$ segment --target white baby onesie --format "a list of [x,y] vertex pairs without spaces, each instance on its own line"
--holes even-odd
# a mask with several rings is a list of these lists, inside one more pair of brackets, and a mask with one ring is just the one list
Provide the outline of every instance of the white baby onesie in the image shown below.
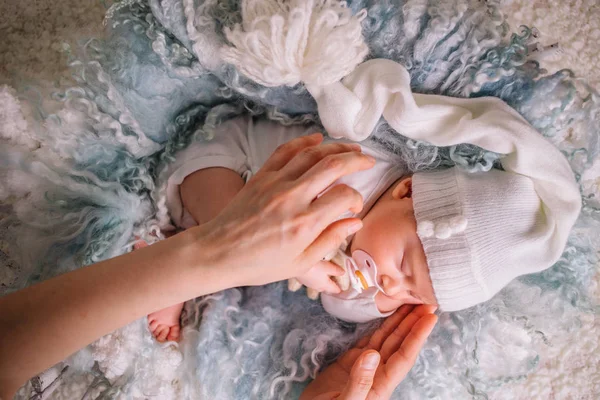
[[[249,116],[242,116],[225,122],[216,128],[213,140],[192,143],[187,148],[176,154],[176,160],[169,166],[166,197],[167,208],[175,225],[184,228],[188,228],[196,224],[192,217],[183,207],[179,191],[179,187],[186,177],[196,171],[212,167],[223,167],[236,171],[247,181],[258,171],[279,145],[298,137],[320,131],[317,127],[296,125],[286,126],[264,119],[256,120]],[[339,219],[355,216],[362,218],[391,184],[406,174],[406,170],[389,156],[378,150],[360,143],[363,153],[375,157],[377,161],[374,167],[368,170],[357,172],[339,179],[336,183],[345,184],[357,190],[363,197],[364,208],[360,214],[354,215],[350,212],[341,215]],[[322,304],[327,311],[338,318],[351,322],[363,322],[391,314],[380,314],[374,302],[374,294],[367,290],[361,294],[348,292],[337,295],[322,295]],[[336,140],[325,138],[325,144]]]

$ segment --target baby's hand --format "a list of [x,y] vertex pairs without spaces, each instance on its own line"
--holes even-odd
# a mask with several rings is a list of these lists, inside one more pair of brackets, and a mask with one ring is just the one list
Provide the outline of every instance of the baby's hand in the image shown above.
[[341,292],[341,290],[335,282],[331,278],[331,276],[342,276],[345,272],[343,268],[335,264],[328,261],[321,261],[316,264],[307,272],[301,276],[297,277],[298,281],[307,287],[319,292],[323,292],[331,294],[336,294]]

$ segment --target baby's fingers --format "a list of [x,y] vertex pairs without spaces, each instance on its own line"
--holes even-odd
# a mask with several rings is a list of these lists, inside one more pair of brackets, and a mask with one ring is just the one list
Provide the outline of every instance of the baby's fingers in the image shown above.
[[338,220],[334,222],[322,231],[322,232],[304,252],[304,262],[309,265],[314,265],[323,259],[327,255],[332,253],[330,252],[337,250],[348,236],[355,233],[362,228],[362,221],[357,218],[348,218],[346,219]]
[[342,274],[344,273],[343,269],[332,263],[325,261],[321,261],[316,264],[305,274],[297,278],[299,282],[308,287],[320,292],[333,293],[339,293],[341,290],[335,282],[331,280],[330,276],[336,276],[340,274],[340,269]]
[[341,292],[341,290],[337,284],[334,281],[329,278],[327,278],[327,280],[323,282],[323,285],[321,290],[319,291],[324,292],[330,294],[337,294]]

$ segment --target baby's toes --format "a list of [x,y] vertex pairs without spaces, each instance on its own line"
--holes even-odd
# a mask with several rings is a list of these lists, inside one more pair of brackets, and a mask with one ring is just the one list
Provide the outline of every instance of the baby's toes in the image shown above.
[[159,322],[157,320],[153,319],[149,321],[149,329],[153,334],[154,336],[154,333],[157,327],[159,326]]
[[167,337],[167,340],[172,341],[178,341],[180,337],[180,327],[178,326],[172,326]]
[[169,333],[169,327],[165,325],[159,325],[155,331],[154,330],[153,334],[158,342],[163,342],[167,339],[166,338]]

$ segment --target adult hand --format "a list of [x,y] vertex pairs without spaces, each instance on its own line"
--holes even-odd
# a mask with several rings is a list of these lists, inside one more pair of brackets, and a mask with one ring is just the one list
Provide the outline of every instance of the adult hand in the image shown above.
[[400,384],[414,364],[422,347],[437,321],[437,316],[433,314],[437,306],[425,305],[416,306],[404,305],[384,321],[381,327],[372,334],[359,341],[356,346],[349,350],[334,363],[318,374],[315,380],[309,384],[301,396],[299,400],[380,400],[389,399],[395,388]]
[[216,218],[196,228],[197,238],[202,242],[205,260],[208,264],[218,266],[219,271],[225,271],[234,285],[260,285],[302,275],[326,255],[339,246],[345,238],[362,227],[361,221],[356,218],[337,220],[345,211],[359,212],[363,206],[362,196],[355,190],[345,185],[337,185],[321,194],[342,176],[373,167],[375,159],[361,153],[357,144],[335,143],[321,145],[323,135],[315,134],[293,140],[279,147],[254,177],[249,181]]
[[338,246],[346,236],[362,226],[356,218],[334,222],[346,210],[361,211],[363,198],[354,190],[340,184],[317,197],[341,176],[372,167],[374,159],[360,153],[357,145],[337,143],[319,146],[323,136],[313,135],[294,140],[278,149],[257,174],[219,215],[209,223],[188,230],[145,248],[65,274],[0,298],[0,397],[10,398],[17,388],[33,375],[42,371],[101,336],[151,312],[203,295],[239,285],[261,284],[301,275],[325,255]]

